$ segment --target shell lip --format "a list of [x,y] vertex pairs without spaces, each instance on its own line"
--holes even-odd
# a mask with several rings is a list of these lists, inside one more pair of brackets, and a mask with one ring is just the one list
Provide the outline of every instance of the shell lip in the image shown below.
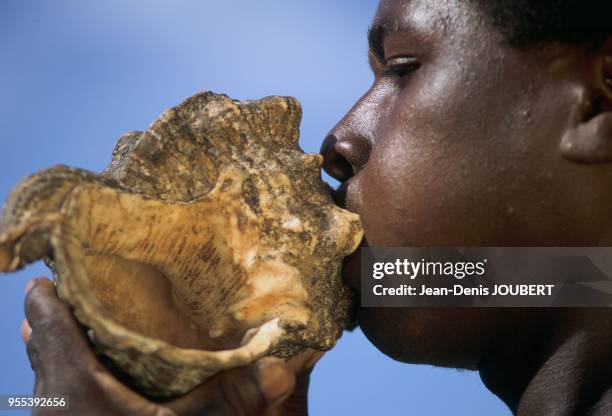
[[[361,248],[369,246],[365,234],[365,230],[359,243],[353,252],[344,258],[342,265],[341,274],[344,284],[357,293],[361,292]],[[350,207],[347,206],[347,192],[353,178],[352,177],[341,183],[337,188],[333,188],[328,182],[323,182],[329,190],[333,201],[339,207],[353,213],[361,217],[360,213]],[[352,304],[355,311],[350,311],[350,315],[353,317],[357,316],[356,312],[359,307],[360,302],[353,302]]]
[[[343,260],[341,272],[342,279],[345,284],[354,291],[360,293],[361,289],[361,249],[369,246],[365,235],[364,235],[355,251],[349,255]],[[359,308],[360,302],[355,302],[354,306]]]

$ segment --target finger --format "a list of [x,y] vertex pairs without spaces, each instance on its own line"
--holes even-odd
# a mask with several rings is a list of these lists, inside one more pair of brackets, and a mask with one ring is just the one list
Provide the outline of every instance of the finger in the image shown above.
[[25,345],[26,344],[27,344],[30,338],[32,330],[27,320],[28,319],[24,319],[21,324],[20,331],[21,337]]
[[25,310],[26,318],[31,329],[29,340],[27,344],[28,353],[34,369],[38,369],[38,364],[44,363],[46,367],[57,365],[63,368],[68,363],[74,363],[78,360],[92,362],[96,361],[82,330],[72,315],[68,306],[58,299],[53,282],[46,279],[36,279],[25,298]]
[[[26,345],[30,338],[32,330],[27,320],[28,319],[24,319],[21,324],[20,329],[20,334],[24,343]],[[23,292],[27,295],[34,285],[36,280],[37,279],[32,279],[27,283]]]
[[325,352],[307,348],[305,351],[289,359],[288,364],[291,367],[295,374],[299,374],[303,372],[310,372],[316,364],[321,358],[325,353]]
[[65,318],[70,316],[69,308],[58,299],[55,288],[52,282],[44,277],[31,280],[26,287],[26,295],[24,305],[25,316],[33,330],[43,323],[47,322],[49,318],[57,316]]
[[96,383],[97,387],[104,391],[104,397],[108,402],[109,408],[118,409],[117,413],[133,415],[178,416],[174,412],[148,400],[123,385],[113,376],[109,372],[103,371],[96,371],[91,373]]
[[26,295],[27,295],[34,285],[38,279],[46,279],[43,277],[39,277],[41,278],[36,278],[29,281],[26,285],[24,291]]
[[267,408],[276,405],[290,395],[294,388],[295,382],[295,377],[290,367],[282,360],[266,356],[250,366],[223,372],[186,395],[165,405],[180,415],[189,415],[210,414],[232,416],[258,415]]

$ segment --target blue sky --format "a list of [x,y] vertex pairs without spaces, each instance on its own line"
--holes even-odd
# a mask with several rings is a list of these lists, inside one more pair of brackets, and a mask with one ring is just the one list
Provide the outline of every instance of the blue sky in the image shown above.
[[[235,98],[257,98],[269,95],[293,95],[302,102],[304,112],[300,142],[305,151],[317,152],[324,136],[369,86],[373,79],[367,66],[366,31],[377,4],[371,0],[298,1],[294,0],[226,1],[169,0],[39,1],[3,0],[0,4],[0,196],[2,200],[21,177],[54,164],[60,163],[98,171],[108,164],[113,145],[121,133],[144,128],[165,109],[202,89],[223,92]],[[359,331],[346,334],[335,349],[324,357],[313,373],[310,401],[312,415],[346,414],[359,415],[510,415],[506,407],[483,387],[477,373],[396,363],[376,350]],[[23,288],[29,278],[50,274],[40,262],[18,273],[0,278],[0,394],[32,392],[33,376],[18,334],[22,311]]]

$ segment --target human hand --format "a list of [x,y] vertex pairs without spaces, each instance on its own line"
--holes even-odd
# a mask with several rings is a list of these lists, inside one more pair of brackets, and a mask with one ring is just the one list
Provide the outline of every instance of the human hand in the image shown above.
[[35,409],[34,415],[84,414],[91,415],[173,416],[194,415],[275,415],[298,415],[307,413],[307,394],[310,371],[323,353],[316,351],[308,350],[286,362],[277,358],[265,357],[248,366],[222,372],[187,394],[164,403],[156,403],[138,394],[120,382],[98,361],[82,329],[71,313],[70,308],[58,298],[53,283],[47,279],[33,279],[26,288],[25,310],[26,318],[22,325],[21,331],[35,376],[35,395],[68,396],[70,409],[62,413],[55,410]]

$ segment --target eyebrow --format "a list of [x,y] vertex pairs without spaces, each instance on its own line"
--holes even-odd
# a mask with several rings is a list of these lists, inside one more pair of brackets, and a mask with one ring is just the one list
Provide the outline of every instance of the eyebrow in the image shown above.
[[386,34],[386,28],[381,24],[374,24],[368,28],[368,43],[369,49],[379,61],[384,61],[384,54],[383,41]]

